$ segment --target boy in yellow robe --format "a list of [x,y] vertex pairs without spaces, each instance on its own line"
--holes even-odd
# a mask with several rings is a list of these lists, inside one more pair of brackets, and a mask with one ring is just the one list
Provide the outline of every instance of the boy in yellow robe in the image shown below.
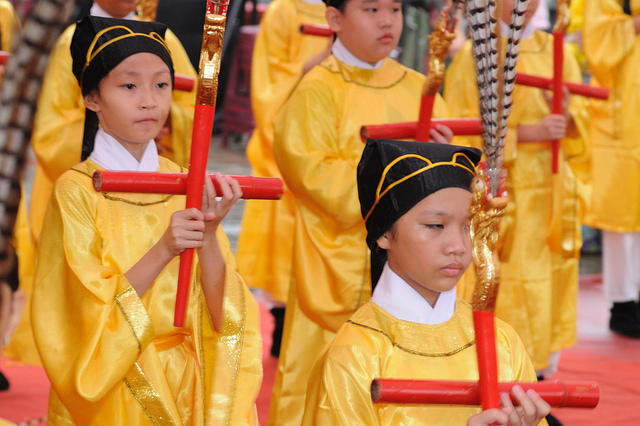
[[[332,46],[332,55],[305,75],[279,113],[274,124],[274,155],[285,182],[296,199],[296,212],[293,239],[292,273],[282,345],[273,391],[269,420],[272,425],[300,424],[309,373],[315,358],[339,328],[371,296],[369,251],[364,241],[366,232],[358,207],[356,180],[356,168],[364,146],[359,134],[362,125],[415,121],[419,115],[420,95],[425,79],[423,75],[399,64],[388,57],[397,44],[402,28],[401,2],[392,0],[358,0],[332,1],[327,6],[327,22],[337,36]],[[448,128],[440,126],[438,131],[432,131],[431,137],[445,143],[453,136]],[[446,106],[438,96],[435,106],[435,117],[446,117]]]
[[[188,425],[257,424],[255,401],[261,382],[261,348],[257,305],[237,272],[235,261],[226,236],[218,224],[243,193],[235,180],[216,176],[222,190],[218,201],[210,178],[205,181],[202,209],[184,209],[185,197],[157,194],[106,194],[93,191],[91,175],[97,170],[180,172],[182,167],[158,155],[154,138],[160,131],[170,111],[173,74],[171,55],[163,37],[166,28],[163,24],[91,17],[78,23],[72,40],[73,70],[83,93],[89,121],[96,115],[101,128],[87,128],[81,145],[88,159],[68,170],[56,181],[38,249],[32,316],[35,340],[52,388],[47,421],[53,424],[90,424],[123,425],[163,424]],[[197,250],[184,328],[173,327],[173,320],[179,260],[177,256],[188,247]]]
[[[506,215],[502,222],[499,252],[501,263],[501,283],[495,311],[496,316],[513,326],[523,341],[539,375],[551,374],[557,369],[559,350],[575,344],[577,332],[578,257],[581,245],[580,220],[585,187],[577,178],[572,166],[582,165],[586,150],[582,137],[586,129],[584,99],[564,93],[564,114],[551,114],[549,96],[541,89],[516,85],[513,94],[513,109],[509,116],[504,155],[507,178],[506,184],[510,199]],[[457,116],[479,117],[478,91],[473,57],[471,42],[467,42],[445,73],[444,96],[451,113]],[[520,42],[517,72],[552,78],[553,68],[553,44],[551,35],[532,27],[530,19],[538,4],[538,0],[531,0],[528,4],[522,38]],[[564,47],[563,81],[581,82],[580,70],[569,49]],[[500,24],[503,34],[507,33],[514,0],[504,0]],[[552,143],[554,139],[562,139],[558,175],[552,175]],[[471,275],[459,285],[459,295],[470,301],[475,280]],[[481,141],[468,139],[469,143],[479,148]]]
[[[273,121],[278,112],[304,74],[324,59],[330,54],[331,39],[300,34],[301,24],[326,24],[324,3],[320,0],[274,0],[269,5],[260,22],[260,28],[256,38],[252,58],[251,91],[252,106],[256,127],[247,146],[246,155],[252,167],[252,175],[281,178],[273,153]],[[284,317],[284,308],[287,298],[291,273],[292,238],[295,208],[295,199],[287,189],[277,203],[260,200],[249,200],[245,203],[241,229],[238,240],[237,253],[239,271],[249,286],[266,290],[269,294],[273,305],[271,312],[275,321],[271,354],[278,357]]]
[[593,189],[590,208],[584,222],[593,227],[602,229],[603,288],[605,297],[612,305],[609,325],[611,330],[627,337],[640,338],[640,307],[639,303],[640,281],[640,205],[640,138],[637,127],[637,117],[640,110],[640,97],[637,84],[640,77],[640,0],[587,0],[584,6],[583,46],[589,66],[593,73],[592,85],[610,88],[611,94],[607,101],[592,101],[588,107],[591,120],[590,143],[594,160],[591,165],[591,181]]
[[[374,404],[371,399],[371,383],[374,378],[477,381],[479,376],[471,305],[456,296],[456,285],[472,261],[469,210],[471,199],[470,185],[481,153],[478,149],[452,145],[379,139],[368,141],[358,168],[358,193],[367,231],[366,241],[372,253],[373,297],[343,325],[315,364],[309,382],[303,425],[402,425],[419,424],[442,425],[481,424],[538,424],[549,411],[549,405],[533,392],[525,395],[521,388],[513,390],[524,408],[520,418],[508,399],[502,398],[505,409],[482,412],[479,406]],[[513,329],[502,321],[496,319],[496,340],[500,381],[535,381],[535,372],[523,344]]]
[[[27,197],[22,198],[17,222],[22,229],[16,229],[16,233],[24,237],[16,241],[21,263],[20,280],[22,290],[30,297],[33,280],[35,246],[40,233],[54,182],[64,172],[80,161],[81,153],[76,141],[82,138],[85,113],[81,92],[71,71],[72,60],[69,49],[75,25],[71,25],[61,35],[52,50],[39,97],[31,142],[37,161],[29,205],[26,204]],[[192,92],[173,91],[171,113],[167,125],[171,130],[164,129],[158,140],[159,153],[183,166],[188,166],[195,100],[195,86]],[[39,365],[31,331],[29,307],[27,302],[23,318],[6,351],[7,356],[27,363]],[[136,2],[119,0],[95,0],[89,14],[94,16],[135,19]],[[181,43],[169,29],[166,39],[172,54],[176,72],[196,78],[196,73]]]

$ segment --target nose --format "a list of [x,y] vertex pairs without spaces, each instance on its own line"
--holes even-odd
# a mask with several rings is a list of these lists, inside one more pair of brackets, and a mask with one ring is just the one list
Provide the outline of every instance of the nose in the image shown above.
[[146,88],[142,90],[141,89],[140,106],[141,109],[152,109],[156,107],[158,103],[156,97],[154,90]]
[[470,237],[468,229],[464,228],[459,230],[456,229],[451,231],[450,237],[445,249],[445,254],[450,255],[454,255],[458,256],[462,255],[466,253],[470,246]]

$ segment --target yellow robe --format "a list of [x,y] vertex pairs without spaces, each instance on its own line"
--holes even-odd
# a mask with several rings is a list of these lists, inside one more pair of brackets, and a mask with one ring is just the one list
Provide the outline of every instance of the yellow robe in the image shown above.
[[[15,232],[21,235],[30,235],[31,239],[23,239],[16,241],[20,264],[20,286],[29,298],[32,289],[34,264],[32,253],[41,230],[53,183],[65,171],[80,162],[84,121],[84,107],[80,88],[72,72],[72,60],[69,47],[76,25],[72,25],[63,32],[52,50],[38,102],[31,145],[38,159],[28,208],[25,197],[22,198],[18,223],[24,228]],[[174,91],[171,108],[171,134],[160,141],[165,150],[160,154],[187,168],[192,134],[196,88],[191,92]],[[5,356],[32,364],[39,364],[33,341],[30,322],[29,305],[27,302],[22,319],[5,352]],[[172,53],[175,72],[196,78],[196,74],[184,49],[175,35],[169,29],[166,33],[166,41]]]
[[[300,424],[309,372],[316,357],[342,324],[370,297],[370,255],[366,243],[366,232],[357,195],[356,168],[364,148],[360,135],[361,125],[403,122],[417,119],[424,76],[387,58],[378,70],[365,70],[347,65],[330,56],[306,75],[296,88],[276,119],[275,128],[274,153],[284,179],[296,199],[296,213],[293,239],[292,278],[287,307],[282,345],[274,387],[269,419],[270,424]],[[446,107],[439,96],[435,106],[435,117],[446,117]]]
[[[48,419],[51,424],[73,424],[110,425],[176,424],[181,425],[257,424],[255,403],[262,379],[261,348],[258,307],[236,270],[236,263],[225,234],[220,229],[218,237],[227,267],[226,274],[223,329],[219,334],[213,329],[200,284],[196,257],[195,273],[191,283],[185,326],[175,329],[173,321],[179,258],[174,258],[164,269],[144,296],[140,299],[124,275],[164,234],[173,212],[184,208],[184,196],[149,194],[102,194],[92,190],[91,175],[98,167],[88,159],[67,172],[56,182],[38,250],[38,260],[33,297],[32,323],[37,346],[52,387]],[[180,172],[182,167],[160,157],[160,172]]]
[[21,23],[11,2],[7,0],[0,0],[0,27],[1,43],[0,47],[2,51],[11,52],[12,50],[14,36],[16,32],[20,32],[22,28]]
[[[588,188],[575,175],[581,175],[587,153],[583,138],[564,138],[561,144],[561,160],[558,175],[551,174],[551,141],[524,143],[517,143],[517,126],[539,123],[551,111],[540,89],[516,85],[513,94],[513,109],[509,118],[504,155],[510,201],[502,225],[499,252],[501,263],[501,282],[495,312],[497,316],[513,326],[523,340],[537,370],[547,367],[550,353],[575,344],[577,331],[577,310],[578,258],[581,245],[580,215]],[[446,71],[444,96],[452,116],[479,117],[478,93],[475,73],[468,71],[476,68],[468,41]],[[518,72],[547,77],[552,77],[553,48],[551,35],[537,30],[532,36],[520,42],[520,53],[517,68]],[[572,95],[569,108],[580,134],[586,135],[584,99]],[[563,80],[581,82],[581,76],[577,63],[565,46]],[[459,286],[459,296],[471,301],[475,280],[471,269]],[[480,148],[480,138],[469,138],[467,143]]]
[[611,92],[608,101],[591,100],[589,107],[591,125],[589,138],[593,161],[591,165],[592,187],[591,209],[587,213],[585,221],[588,225],[614,232],[640,232],[640,135],[637,129],[638,112],[640,108],[640,94],[636,83],[640,81],[640,37],[635,33],[633,19],[640,15],[640,1],[632,0],[630,4],[633,17],[623,13],[622,1],[610,0],[590,0],[585,3],[583,31],[583,46],[592,74],[592,85],[610,88]]
[[[281,177],[273,153],[273,121],[277,113],[303,75],[303,67],[306,61],[327,46],[328,39],[324,37],[301,35],[299,29],[301,24],[325,24],[325,4],[310,4],[300,0],[274,0],[269,6],[261,21],[253,52],[251,90],[252,106],[256,127],[247,147],[246,153],[254,176]],[[239,271],[249,286],[267,290],[275,300],[286,303],[291,273],[291,257],[295,207],[293,195],[287,189],[278,202],[259,200],[248,200],[245,204],[241,230],[238,241],[237,252]]]
[[[371,399],[371,383],[374,378],[432,380],[452,380],[477,381],[479,376],[471,306],[460,298],[453,319],[438,325],[426,325],[398,320],[370,301],[357,311],[338,332],[334,340],[326,348],[314,366],[309,381],[303,425],[367,425],[464,425],[471,416],[481,412],[480,407],[465,406],[380,404],[374,404]],[[521,340],[512,327],[497,319],[495,328],[498,363],[499,381],[535,382],[537,377]]]

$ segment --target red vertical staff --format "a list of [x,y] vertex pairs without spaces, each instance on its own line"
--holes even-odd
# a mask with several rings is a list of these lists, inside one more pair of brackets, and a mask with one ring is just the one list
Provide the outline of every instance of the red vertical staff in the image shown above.
[[[563,53],[564,37],[564,33],[555,31],[553,33],[554,52],[553,63],[553,90],[552,113],[555,114],[563,114],[563,67],[564,57]],[[559,165],[560,145],[560,140],[554,140],[552,143],[552,172],[557,174]]]
[[[187,177],[186,208],[201,208],[201,201],[214,119],[220,63],[220,58],[225,27],[228,2],[224,0],[215,2],[208,0],[204,27],[199,69],[198,84],[194,117],[194,122],[189,171]],[[180,262],[174,320],[174,326],[183,327],[188,301],[193,263],[194,249],[188,249],[183,251],[180,257]]]

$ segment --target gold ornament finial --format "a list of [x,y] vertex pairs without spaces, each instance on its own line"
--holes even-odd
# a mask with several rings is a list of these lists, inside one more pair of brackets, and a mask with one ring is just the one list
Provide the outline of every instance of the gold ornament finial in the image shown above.
[[140,20],[147,21],[155,21],[156,17],[157,9],[159,0],[138,0],[137,4],[136,9],[137,14]]
[[442,84],[445,70],[445,60],[452,42],[456,36],[454,30],[455,24],[452,25],[452,20],[455,21],[455,17],[451,16],[448,10],[443,9],[440,14],[434,29],[428,37],[429,43],[429,61],[427,77],[423,89],[423,94],[432,98],[438,92]]
[[571,0],[557,0],[556,21],[553,28],[553,33],[565,33],[570,23],[571,18],[569,4]]
[[500,262],[495,252],[499,234],[500,219],[504,216],[508,200],[505,194],[490,198],[488,189],[487,178],[483,171],[479,171],[472,181],[471,185],[472,193],[472,202],[470,208],[470,231],[473,248],[473,255],[476,271],[476,285],[472,300],[472,306],[475,311],[493,312],[498,291],[500,278]]

